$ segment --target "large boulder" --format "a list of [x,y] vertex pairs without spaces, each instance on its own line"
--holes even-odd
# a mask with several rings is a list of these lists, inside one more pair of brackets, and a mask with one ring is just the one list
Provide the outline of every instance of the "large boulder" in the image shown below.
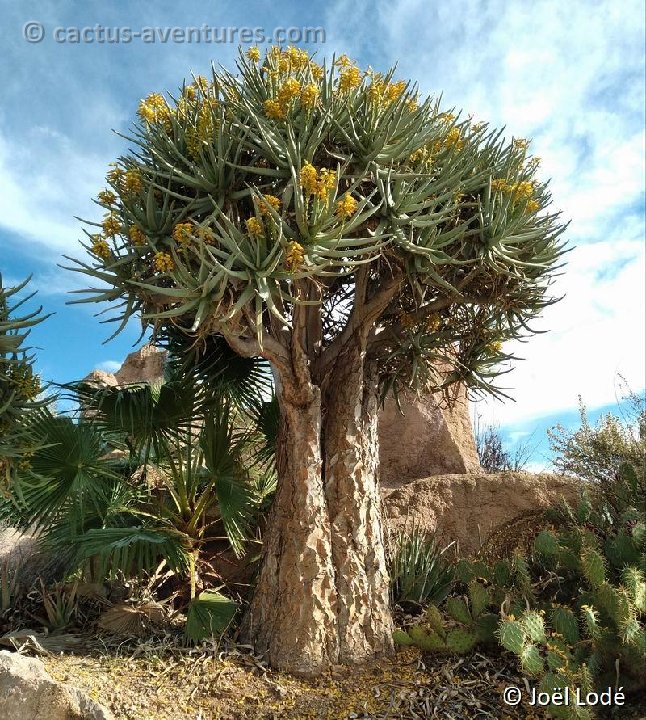
[[463,386],[456,386],[450,405],[439,393],[419,396],[410,391],[403,392],[400,398],[401,411],[393,397],[388,398],[379,419],[378,429],[380,448],[380,476],[383,487],[395,487],[403,483],[435,475],[476,473],[481,470],[473,435],[466,392]]
[[572,479],[553,474],[537,474],[510,472],[492,474],[481,473],[466,475],[451,474],[419,479],[396,488],[383,488],[382,495],[387,527],[391,533],[416,526],[422,531],[432,533],[443,544],[456,541],[461,555],[474,555],[494,532],[504,525],[525,515],[541,511],[563,499],[574,504],[579,496],[580,485]]
[[79,690],[54,680],[46,671],[43,664],[40,660],[14,652],[0,651],[0,717],[10,720],[114,720],[112,713]]

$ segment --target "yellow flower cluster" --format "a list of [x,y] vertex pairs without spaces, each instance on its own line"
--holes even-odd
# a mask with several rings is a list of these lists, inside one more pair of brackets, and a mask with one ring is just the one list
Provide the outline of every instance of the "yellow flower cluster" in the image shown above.
[[430,332],[436,332],[441,326],[441,319],[439,315],[433,312],[427,319],[426,326],[426,330]]
[[121,232],[121,224],[116,214],[110,213],[103,218],[102,224],[102,228],[104,232],[107,237],[113,237]]
[[341,71],[339,75],[338,88],[340,92],[347,92],[361,85],[362,79],[361,71],[355,66],[351,66],[349,67],[344,67]]
[[303,264],[305,255],[303,246],[300,243],[293,241],[287,244],[284,263],[286,269],[290,272],[295,272]]
[[486,350],[491,354],[499,354],[502,349],[502,341],[492,341],[486,346]]
[[106,189],[98,193],[97,198],[100,204],[108,206],[113,206],[116,202],[116,195],[111,191]]
[[261,237],[264,233],[264,227],[261,221],[255,217],[251,217],[245,221],[248,233],[253,237]]
[[278,101],[274,99],[266,99],[263,104],[265,113],[270,119],[278,120],[282,120],[286,119],[287,111],[285,107]]
[[320,174],[313,165],[306,161],[300,172],[299,178],[301,186],[308,195],[315,195],[322,200],[327,200],[331,191],[333,190],[336,184],[336,173],[326,168],[321,169]]
[[101,236],[102,235],[97,234],[92,236],[92,240],[91,251],[94,255],[104,260],[108,260],[111,256],[110,248],[106,240]]
[[301,93],[301,85],[299,81],[293,78],[289,78],[280,87],[277,94],[277,100],[282,105],[286,105]]
[[197,229],[197,233],[200,240],[206,244],[211,245],[215,243],[215,235],[212,229],[208,227],[204,226],[199,226]]
[[190,128],[186,134],[186,142],[189,153],[193,158],[197,158],[203,144],[211,140],[216,129],[216,121],[214,115],[214,111],[219,105],[218,99],[211,97],[205,97],[198,113],[197,121],[194,128]]
[[133,194],[140,193],[143,188],[143,182],[141,174],[137,169],[128,169],[125,173],[123,180],[123,189],[126,193]]
[[347,191],[340,200],[338,200],[336,207],[335,214],[341,218],[346,219],[352,216],[357,211],[357,202]]
[[511,187],[511,191],[514,199],[518,201],[529,200],[533,196],[534,188],[533,184],[528,181],[522,181],[517,183]]
[[446,124],[451,124],[455,119],[455,115],[449,112],[442,112],[444,113],[440,113],[437,117],[440,121]]
[[123,169],[115,166],[114,168],[107,173],[106,178],[107,182],[114,188],[118,191],[120,191],[123,180],[125,174]]
[[523,181],[513,184],[509,184],[504,178],[498,178],[491,181],[491,188],[493,192],[501,192],[510,193],[513,203],[525,203],[525,210],[529,213],[537,212],[541,207],[540,202],[534,198],[534,194],[536,187],[534,183],[530,181]]
[[10,378],[13,385],[25,399],[32,400],[36,398],[41,391],[41,385],[39,376],[33,372],[32,367],[26,363],[22,363],[14,366],[10,369]]
[[264,195],[262,200],[259,204],[259,211],[261,215],[266,216],[270,216],[270,208],[276,211],[279,211],[281,204],[280,199],[273,195],[267,194]]
[[[400,81],[393,83],[388,83],[383,80],[381,75],[375,74],[367,91],[368,98],[376,105],[390,105],[401,97],[405,92],[407,85],[405,81]],[[413,99],[414,107],[411,108],[416,109],[417,103]]]
[[312,84],[308,84],[303,88],[301,92],[300,97],[301,104],[304,108],[309,109],[313,108],[316,104],[320,93],[319,89],[316,85]]
[[445,139],[445,143],[447,147],[452,147],[458,150],[462,149],[464,147],[465,143],[464,139],[462,139],[460,129],[456,127],[452,127],[448,132]]
[[174,262],[170,254],[163,252],[157,252],[154,257],[153,263],[155,268],[158,272],[171,272],[174,268]]
[[255,63],[258,63],[260,59],[260,52],[258,46],[251,46],[247,51],[246,55],[248,59]]
[[201,93],[205,95],[208,91],[209,87],[209,82],[207,78],[203,75],[199,75],[194,78],[194,85]]
[[152,93],[143,100],[140,101],[138,113],[142,120],[150,124],[156,122],[161,122],[167,125],[170,120],[170,109],[164,97],[159,93]]
[[526,139],[522,138],[516,138],[512,140],[512,144],[513,148],[517,150],[526,151],[529,146],[530,141]]
[[146,237],[143,231],[139,227],[135,226],[131,226],[128,231],[128,235],[131,241],[134,245],[139,246],[146,244]]
[[195,226],[190,223],[179,223],[173,228],[172,235],[173,239],[181,246],[186,247],[191,244],[194,238]]

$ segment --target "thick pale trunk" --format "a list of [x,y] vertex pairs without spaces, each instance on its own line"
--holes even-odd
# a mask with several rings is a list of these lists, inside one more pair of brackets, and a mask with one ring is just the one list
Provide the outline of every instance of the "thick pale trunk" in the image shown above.
[[392,623],[388,603],[388,581],[383,544],[378,476],[377,407],[376,382],[369,373],[364,373],[362,357],[356,348],[341,356],[322,399],[319,388],[310,385],[308,395],[314,399],[305,403],[291,400],[296,394],[278,389],[281,417],[281,435],[278,461],[279,483],[264,539],[264,559],[253,600],[243,626],[242,637],[267,657],[271,666],[302,674],[317,674],[340,662],[359,662],[392,650]]
[[365,369],[357,347],[342,355],[335,369],[333,386],[328,390],[325,411],[324,438],[324,471],[327,506],[331,524],[332,554],[336,577],[339,658],[341,662],[358,662],[392,650],[392,623],[388,595],[389,582],[386,564],[378,476],[379,451],[377,430],[378,402],[376,376]]
[[264,536],[264,557],[254,596],[242,628],[242,637],[254,645],[257,651],[265,655],[272,666],[303,674],[315,674],[338,660],[338,647],[335,588],[330,535],[330,527],[321,473],[321,412],[320,393],[315,387],[312,401],[304,405],[291,403],[279,389],[281,422],[278,463],[279,482]]

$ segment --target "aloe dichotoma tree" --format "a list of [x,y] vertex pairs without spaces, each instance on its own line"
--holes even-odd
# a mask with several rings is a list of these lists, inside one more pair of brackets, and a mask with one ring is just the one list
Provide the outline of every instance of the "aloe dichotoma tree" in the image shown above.
[[526,140],[505,141],[502,132],[443,111],[434,98],[421,99],[413,84],[359,68],[344,56],[322,66],[300,48],[270,49],[264,57],[254,47],[239,59],[236,76],[223,69],[184,85],[175,97],[152,94],[141,102],[129,149],[112,167],[97,201],[107,214],[87,235],[88,261],[74,261],[73,268],[104,284],[83,301],[118,303],[114,319],[123,322],[138,312],[152,326],[181,328],[196,340],[218,334],[241,356],[266,358],[272,367],[279,404],[278,487],[264,539],[264,563],[244,625],[244,635],[278,667],[314,674],[339,661],[359,661],[391,650],[391,627],[378,486],[377,410],[380,394],[412,382],[431,388],[458,381],[484,392],[498,392],[493,381],[503,354],[501,342],[531,332],[527,324],[550,302],[549,287],[564,251],[558,214],[551,211],[547,186],[535,179],[537,160],[529,157]]
[[40,307],[32,311],[17,315],[17,310],[29,302],[35,293],[17,299],[28,283],[29,279],[13,287],[4,288],[0,273],[0,481],[9,484],[11,465],[10,460],[17,458],[22,442],[18,437],[20,420],[31,410],[44,404],[35,400],[41,391],[40,379],[33,369],[34,357],[25,344],[31,328],[46,319]]

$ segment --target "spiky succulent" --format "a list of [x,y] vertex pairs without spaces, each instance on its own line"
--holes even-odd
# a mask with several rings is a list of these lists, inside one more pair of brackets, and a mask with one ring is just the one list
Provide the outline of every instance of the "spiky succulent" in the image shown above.
[[[344,56],[321,66],[304,50],[271,48],[261,61],[257,52],[238,58],[238,76],[221,69],[184,86],[176,97],[154,94],[142,101],[132,136],[133,150],[117,160],[97,201],[106,214],[84,243],[91,259],[73,267],[110,287],[92,292],[87,301],[122,301],[116,318],[124,322],[136,312],[157,326],[173,322],[192,334],[221,334],[244,354],[271,354],[277,343],[286,345],[303,308],[308,329],[306,344],[314,375],[327,372],[326,352],[361,323],[372,328],[367,357],[377,362],[384,387],[417,378],[440,382],[435,369],[443,358],[453,370],[450,381],[460,379],[481,390],[493,391],[494,366],[505,357],[500,342],[527,332],[527,323],[555,299],[546,294],[564,248],[558,239],[563,229],[551,207],[546,184],[536,179],[537,160],[528,156],[526,140],[505,141],[502,132],[441,110],[437,99],[421,99],[415,85],[370,71],[363,72]],[[350,318],[352,304],[364,308]]]

